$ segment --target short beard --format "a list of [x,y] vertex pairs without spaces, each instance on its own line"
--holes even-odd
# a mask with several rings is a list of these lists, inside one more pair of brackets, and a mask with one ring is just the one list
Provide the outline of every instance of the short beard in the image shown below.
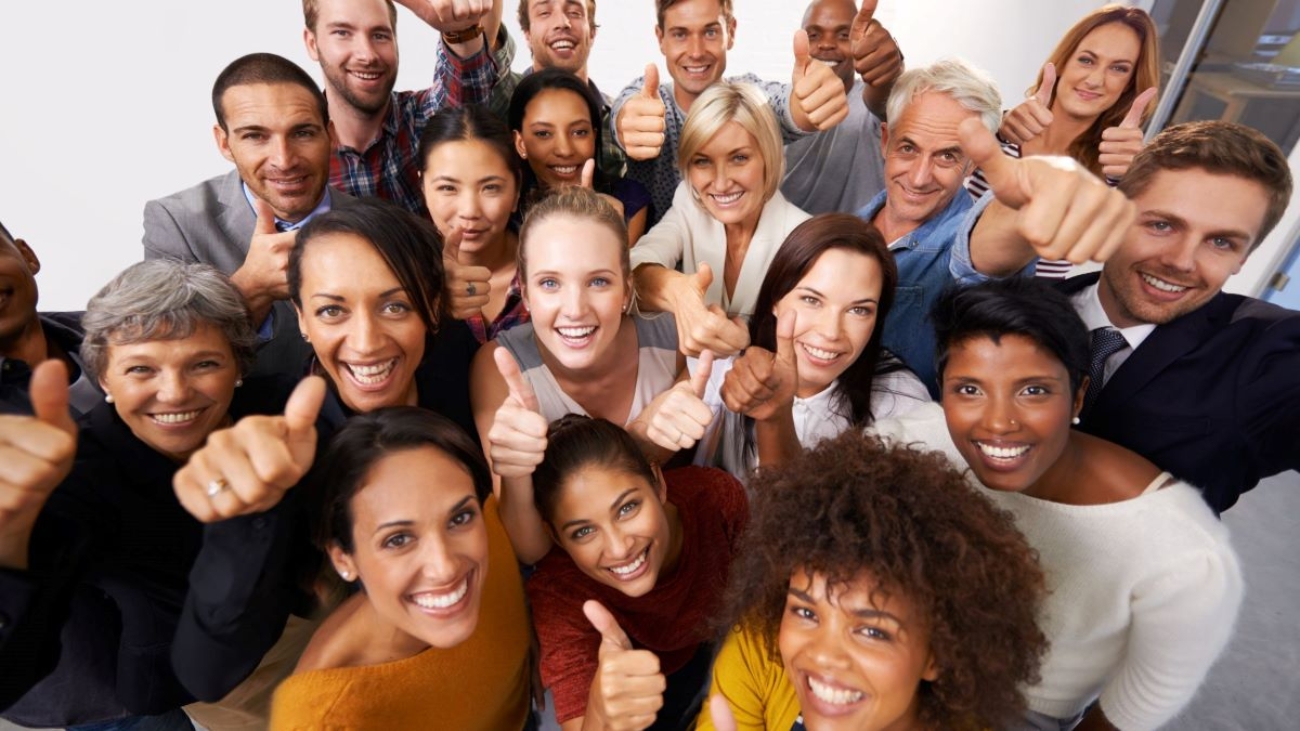
[[322,67],[330,93],[338,95],[347,105],[370,118],[378,117],[385,110],[391,96],[392,88],[395,83],[395,77],[389,84],[383,95],[373,102],[358,96],[349,89],[345,82],[346,72],[336,67],[327,67],[322,63]]

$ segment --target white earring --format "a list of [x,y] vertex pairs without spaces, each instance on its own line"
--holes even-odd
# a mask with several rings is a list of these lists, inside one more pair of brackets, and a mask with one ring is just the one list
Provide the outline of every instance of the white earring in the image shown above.
[[240,387],[244,384],[242,378],[238,378],[234,384],[236,388]]
[[106,403],[113,404],[114,400],[113,396],[110,393],[105,395],[105,399],[104,399]]
[[1076,416],[1071,420],[1072,425],[1078,425],[1082,422],[1081,421],[1080,417]]
[[341,578],[346,581],[349,580],[350,576],[349,572],[345,570],[341,570],[339,573]]

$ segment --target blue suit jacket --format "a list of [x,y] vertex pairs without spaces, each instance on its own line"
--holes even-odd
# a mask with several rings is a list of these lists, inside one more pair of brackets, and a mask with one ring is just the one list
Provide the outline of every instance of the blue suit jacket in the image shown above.
[[[1078,428],[1131,449],[1202,490],[1205,500],[1217,513],[1227,509],[1263,478],[1300,467],[1300,313],[1244,296],[1220,293],[1200,308],[1154,330],[1111,377]],[[1071,295],[1098,280],[1098,273],[1066,279],[1061,288]]]

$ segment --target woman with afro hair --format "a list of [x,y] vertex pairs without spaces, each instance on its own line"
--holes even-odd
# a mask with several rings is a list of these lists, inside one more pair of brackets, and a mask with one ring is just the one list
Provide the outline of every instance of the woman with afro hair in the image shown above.
[[697,729],[715,729],[731,714],[737,729],[800,730],[848,729],[863,731],[997,728],[1024,708],[1019,686],[1034,681],[1046,643],[1034,620],[1045,586],[1034,555],[1009,517],[976,493],[940,455],[887,446],[854,430],[819,445],[790,464],[756,474],[752,517],[733,564],[728,600],[728,634],[714,667],[712,713],[704,711]]

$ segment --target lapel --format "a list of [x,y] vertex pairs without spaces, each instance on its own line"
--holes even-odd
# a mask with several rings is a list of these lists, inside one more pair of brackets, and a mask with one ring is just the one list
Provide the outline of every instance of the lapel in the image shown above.
[[1166,324],[1158,326],[1114,374],[1103,389],[1096,406],[1109,410],[1112,404],[1126,403],[1175,362],[1205,343],[1221,325],[1224,297],[1220,294],[1196,310]]
[[255,227],[256,219],[243,192],[242,181],[237,170],[233,170],[221,179],[217,196],[222,209],[218,214],[216,223],[232,244],[236,245],[239,250],[246,253]]

